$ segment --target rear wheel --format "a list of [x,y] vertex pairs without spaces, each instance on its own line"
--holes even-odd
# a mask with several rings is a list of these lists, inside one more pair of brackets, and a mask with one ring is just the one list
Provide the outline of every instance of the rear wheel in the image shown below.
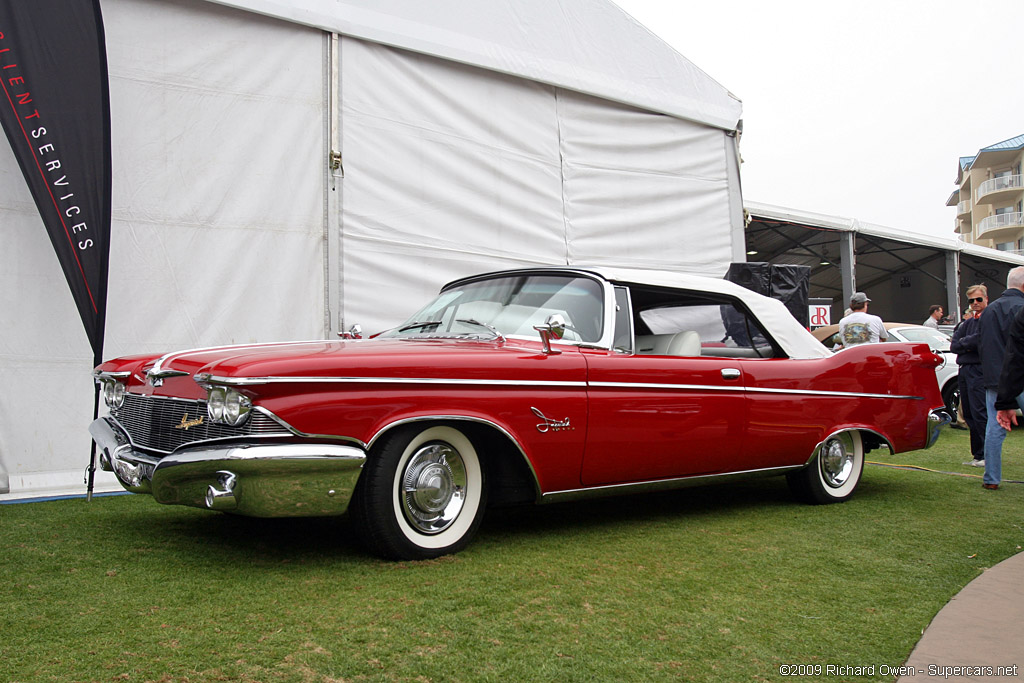
[[787,481],[794,496],[803,502],[814,504],[822,504],[842,502],[850,497],[858,484],[862,474],[864,462],[864,449],[860,433],[855,431],[837,433],[824,441],[811,463],[804,469],[787,475]]
[[351,507],[352,516],[370,549],[388,559],[413,560],[427,559],[459,551],[467,545],[482,520],[486,499],[484,473],[475,446],[464,433],[451,426],[436,425],[431,427],[411,426],[401,428],[384,437],[365,464]]

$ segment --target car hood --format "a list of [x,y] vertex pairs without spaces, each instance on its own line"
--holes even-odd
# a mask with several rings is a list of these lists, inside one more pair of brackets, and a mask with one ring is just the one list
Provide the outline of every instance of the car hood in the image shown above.
[[[97,367],[97,373],[128,373],[130,391],[198,397],[205,394],[193,379],[221,381],[228,384],[255,385],[273,382],[306,381],[346,378],[446,378],[455,375],[468,380],[494,378],[497,370],[514,368],[517,380],[576,381],[583,366],[581,355],[574,345],[557,345],[564,353],[551,356],[543,353],[540,342],[506,340],[388,338],[384,339],[292,342],[206,348],[176,352],[162,356],[135,356],[108,361]],[[578,357],[579,363],[566,363],[564,357]],[[545,363],[548,358],[558,358],[564,362]]]

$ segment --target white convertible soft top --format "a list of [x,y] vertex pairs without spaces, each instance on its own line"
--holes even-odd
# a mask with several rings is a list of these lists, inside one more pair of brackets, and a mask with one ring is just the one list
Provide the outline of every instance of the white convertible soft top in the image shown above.
[[642,284],[720,294],[740,299],[763,324],[789,357],[799,359],[828,357],[832,353],[817,340],[800,324],[780,301],[759,294],[726,280],[697,275],[650,270],[597,267],[579,267],[578,270],[594,273],[612,282],[627,284]]

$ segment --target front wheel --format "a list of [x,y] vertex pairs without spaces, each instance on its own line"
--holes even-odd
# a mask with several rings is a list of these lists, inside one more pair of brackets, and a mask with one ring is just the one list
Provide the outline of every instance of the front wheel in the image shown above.
[[467,436],[452,426],[436,425],[431,427],[407,426],[385,436],[366,462],[350,508],[354,522],[372,551],[388,559],[421,560],[457,552],[467,545],[482,520],[486,499],[484,472],[475,447]]
[[824,441],[810,464],[803,469],[787,475],[787,482],[792,492],[797,499],[810,504],[825,504],[845,501],[852,495],[861,477],[864,463],[864,449],[860,433],[855,431],[837,433]]

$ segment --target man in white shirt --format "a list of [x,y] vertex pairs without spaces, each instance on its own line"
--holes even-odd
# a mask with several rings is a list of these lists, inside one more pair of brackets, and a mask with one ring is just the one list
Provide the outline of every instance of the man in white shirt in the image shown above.
[[937,330],[939,322],[942,318],[944,314],[944,308],[940,305],[932,305],[929,309],[929,316],[922,324],[927,327]]
[[851,297],[850,304],[851,313],[843,318],[839,324],[839,340],[844,348],[866,343],[875,343],[887,340],[888,336],[881,318],[877,316],[868,314],[868,304],[871,300],[862,292],[857,292]]

